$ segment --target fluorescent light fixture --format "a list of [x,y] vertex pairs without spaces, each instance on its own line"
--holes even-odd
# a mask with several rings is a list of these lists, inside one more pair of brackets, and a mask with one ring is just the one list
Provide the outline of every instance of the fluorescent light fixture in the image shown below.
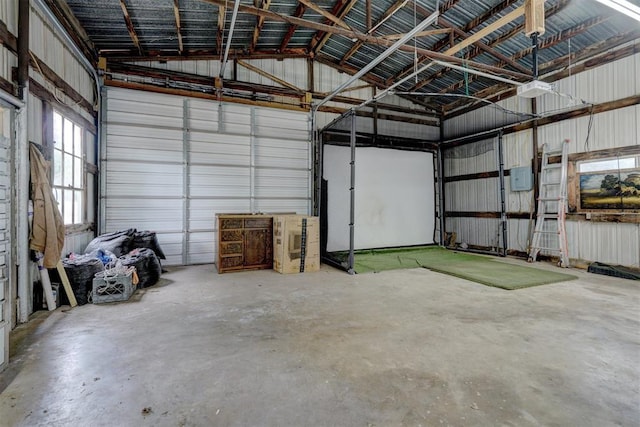
[[626,0],[595,0],[605,5],[638,21],[640,21],[640,7],[633,4]]

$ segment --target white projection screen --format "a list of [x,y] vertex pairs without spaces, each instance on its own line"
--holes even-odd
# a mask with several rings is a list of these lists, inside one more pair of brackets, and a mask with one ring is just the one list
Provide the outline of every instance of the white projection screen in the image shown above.
[[[433,153],[362,147],[356,149],[355,218],[355,249],[365,249],[430,244],[434,243],[435,217],[435,203]],[[324,145],[323,178],[327,180],[328,191],[327,200],[327,219],[328,225],[327,252],[349,250],[350,182],[350,147]]]

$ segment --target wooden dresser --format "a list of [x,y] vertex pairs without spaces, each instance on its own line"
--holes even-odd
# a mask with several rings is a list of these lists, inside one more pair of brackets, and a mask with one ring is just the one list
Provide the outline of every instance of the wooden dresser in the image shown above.
[[273,217],[265,215],[237,214],[217,214],[218,246],[217,268],[219,273],[234,271],[261,269],[273,269]]

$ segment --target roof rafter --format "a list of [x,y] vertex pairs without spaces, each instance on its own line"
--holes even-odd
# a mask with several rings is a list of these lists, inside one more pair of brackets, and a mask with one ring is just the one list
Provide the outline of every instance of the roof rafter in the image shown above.
[[125,0],[120,0],[120,5],[123,12],[124,19],[130,36],[139,53],[142,54],[142,50],[139,39],[132,21],[130,16],[126,5]]
[[[298,25],[290,24],[287,32],[283,38],[280,45],[280,51],[284,51],[294,34],[298,27]],[[293,16],[299,18],[301,18],[306,10],[306,6],[300,2],[297,6]]]
[[217,53],[222,54],[222,46],[224,33],[224,29],[226,21],[226,6],[223,4],[218,4],[218,18],[216,38]]
[[[582,22],[572,27],[546,38],[539,43],[538,48],[540,50],[552,47],[573,37],[587,30],[592,27],[608,20],[611,16],[603,16],[601,15]],[[465,80],[461,80],[438,92],[445,94],[450,93],[463,87],[467,84],[477,79],[477,76],[471,75]],[[514,54],[511,58],[514,60],[520,59],[530,54],[534,48],[529,47]],[[498,66],[503,65],[501,61],[495,65]]]
[[173,0],[174,6],[173,6],[177,33],[179,46],[179,52],[181,55],[184,49],[183,41],[181,31],[180,13],[179,10],[179,0]]
[[[318,31],[314,36],[309,44],[310,50],[314,55],[318,53],[326,43],[330,37],[331,37],[332,33],[328,31]],[[337,0],[332,9],[332,14],[336,16],[341,19],[343,19],[353,7],[357,2],[357,0]],[[333,23],[329,26],[334,26]]]
[[[486,46],[491,48],[513,37],[521,32],[524,28],[524,21],[510,30],[487,43]],[[555,14],[563,9],[569,4],[570,0],[561,0],[544,11],[547,18]],[[387,82],[402,78],[415,70],[415,64],[411,64],[394,76],[390,77]],[[473,59],[484,51],[478,44],[472,46],[467,54],[467,59]],[[451,41],[445,38],[433,45],[431,50],[439,50]],[[442,76],[445,72],[439,71],[425,79],[428,83]],[[418,65],[430,60],[427,57],[419,58]],[[475,20],[465,26],[466,29],[472,22],[476,27],[482,23]],[[500,6],[506,6],[506,2],[502,2]],[[495,11],[495,13],[499,13],[502,9]],[[492,10],[496,9],[496,5]],[[482,16],[488,15],[484,13]],[[491,17],[490,15],[487,19]]]
[[[372,34],[372,29],[379,25],[390,16],[394,14],[407,3],[407,0],[396,0],[383,14],[377,21],[373,28],[368,28],[367,34]],[[363,44],[362,40],[357,40],[353,46],[349,50],[341,59],[339,62],[340,65],[344,65],[346,61],[358,51]],[[401,34],[400,38],[403,36]]]
[[297,0],[301,3],[305,5],[309,8],[315,11],[334,24],[342,27],[346,29],[353,29],[348,25],[340,18],[330,13],[318,6],[310,0]]
[[[639,49],[632,46],[613,52],[609,51],[640,36],[640,30],[634,30],[623,33],[619,36],[600,41],[587,48],[574,52],[541,65],[540,70],[541,75],[554,73],[542,78],[543,81],[550,83],[587,69],[599,66],[610,61],[638,53]],[[474,97],[480,97],[493,103],[512,96],[516,95],[516,88],[509,88],[502,84],[483,89],[473,94]],[[476,104],[460,109],[469,101],[461,100],[444,106],[445,111],[448,111],[447,116],[455,116],[469,112],[480,107]],[[577,65],[567,68],[569,62]],[[563,67],[563,70],[553,73]]]
[[[243,13],[247,13],[255,15],[263,15],[267,18],[282,22],[286,22],[313,29],[331,34],[339,34],[351,38],[360,39],[375,45],[388,47],[393,45],[395,42],[378,37],[368,35],[355,31],[346,30],[342,28],[279,14],[272,11],[266,11],[252,6],[240,5],[239,10]],[[463,64],[467,66],[495,73],[499,75],[505,75],[524,80],[530,79],[530,75],[496,67],[476,62],[472,62],[453,56],[420,48],[416,48],[412,46],[404,45],[399,47],[399,50],[412,53],[417,52],[418,54],[458,64]],[[216,5],[227,3],[231,7],[235,3],[230,0],[202,0]],[[358,0],[350,0],[354,3]]]
[[[519,34],[524,28],[524,21],[507,32],[500,35],[487,43],[488,47],[493,47]],[[554,15],[569,4],[569,0],[562,0],[550,8],[545,13],[547,18]],[[426,78],[421,81],[423,83],[422,87],[443,76],[447,73],[447,68],[444,68]],[[467,53],[466,59],[470,60],[481,54],[483,50],[476,46],[473,46],[471,50]],[[412,66],[408,71],[411,71],[415,68]],[[404,74],[407,70],[403,70]]]
[[[263,26],[266,19],[262,16],[257,16],[256,24],[253,35],[249,50],[250,53],[254,52]],[[256,7],[260,7],[260,3],[262,3],[261,8],[264,10],[268,10],[271,4],[271,0],[254,0],[254,4]]]

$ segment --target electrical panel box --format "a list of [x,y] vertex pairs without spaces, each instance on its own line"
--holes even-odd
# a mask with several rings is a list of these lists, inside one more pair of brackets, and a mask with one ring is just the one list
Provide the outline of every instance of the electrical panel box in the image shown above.
[[528,191],[532,190],[533,186],[533,175],[530,167],[528,166],[521,167],[511,168],[510,173],[510,183],[511,191]]

